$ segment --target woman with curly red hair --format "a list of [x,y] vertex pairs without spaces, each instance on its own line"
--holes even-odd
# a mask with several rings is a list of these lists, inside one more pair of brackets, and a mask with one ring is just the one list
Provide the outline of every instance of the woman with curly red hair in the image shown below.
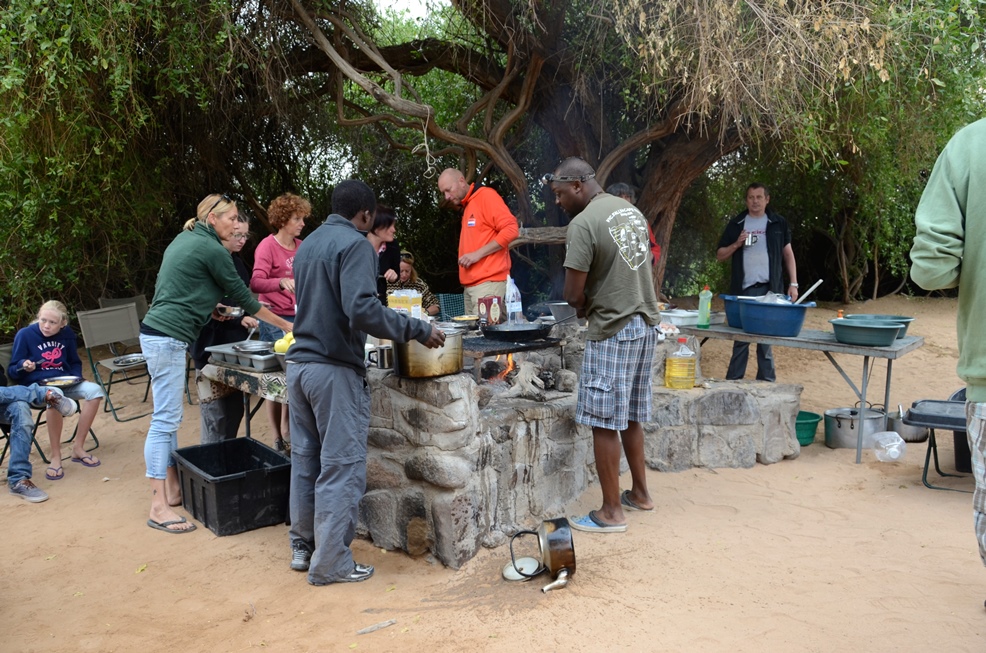
[[[309,201],[292,193],[284,193],[273,200],[268,209],[268,222],[274,233],[265,238],[257,247],[250,285],[251,290],[259,294],[258,299],[269,307],[274,314],[290,322],[295,319],[295,303],[293,266],[295,254],[301,242],[300,236],[306,219],[310,217],[311,205]],[[289,440],[289,424],[287,407],[275,402],[267,402],[267,412],[274,435],[274,447],[284,452]],[[261,321],[260,340],[275,341],[285,336],[283,332]]]

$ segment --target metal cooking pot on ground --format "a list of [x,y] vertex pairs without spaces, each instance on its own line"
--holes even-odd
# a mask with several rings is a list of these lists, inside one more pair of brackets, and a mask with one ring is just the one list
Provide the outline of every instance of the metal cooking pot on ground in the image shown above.
[[412,378],[426,378],[458,373],[463,369],[463,335],[466,330],[461,328],[435,325],[445,333],[445,341],[444,346],[433,349],[428,348],[418,342],[413,340],[407,343],[395,343],[394,347],[397,355],[398,371],[401,376]]
[[884,430],[886,415],[885,411],[881,409],[867,408],[861,414],[859,408],[836,408],[825,411],[824,419],[825,425],[825,444],[830,448],[856,448],[858,435],[861,429],[863,433],[862,448],[869,448],[873,446],[872,435]]

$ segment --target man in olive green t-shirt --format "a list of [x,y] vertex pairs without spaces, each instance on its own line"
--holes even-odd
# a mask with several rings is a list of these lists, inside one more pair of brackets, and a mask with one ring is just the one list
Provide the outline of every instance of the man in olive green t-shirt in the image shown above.
[[[574,218],[568,228],[564,298],[582,316],[588,316],[588,329],[575,420],[592,428],[594,454],[603,497],[602,508],[571,519],[573,529],[591,532],[624,532],[627,527],[623,510],[652,511],[654,505],[647,488],[642,423],[651,419],[651,369],[657,337],[653,327],[660,322],[656,292],[651,278],[649,240],[645,218],[633,205],[622,199],[606,194],[595,179],[593,168],[580,158],[568,158],[559,165],[554,174],[545,176],[559,206]],[[632,489],[620,493],[619,481],[621,443],[631,471]]]

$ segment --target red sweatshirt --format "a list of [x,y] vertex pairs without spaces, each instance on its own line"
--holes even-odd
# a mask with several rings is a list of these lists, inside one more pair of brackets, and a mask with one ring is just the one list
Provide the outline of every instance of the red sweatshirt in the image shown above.
[[511,261],[508,246],[519,234],[518,222],[497,192],[489,188],[472,186],[463,200],[463,213],[458,253],[459,257],[477,250],[494,240],[499,243],[502,249],[487,256],[468,268],[459,267],[459,277],[462,285],[468,287],[491,281],[505,281],[510,271]]

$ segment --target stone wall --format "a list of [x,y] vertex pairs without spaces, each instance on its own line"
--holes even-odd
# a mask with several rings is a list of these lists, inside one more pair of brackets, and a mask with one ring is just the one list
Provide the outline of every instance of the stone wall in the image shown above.
[[[372,406],[367,465],[367,492],[360,505],[360,535],[371,537],[375,545],[416,555],[430,553],[450,567],[458,568],[482,547],[500,546],[516,530],[535,527],[544,519],[565,515],[564,508],[595,480],[590,429],[574,424],[575,394],[549,391],[546,402],[496,396],[488,385],[478,386],[469,373],[413,381],[371,368],[369,372]],[[645,453],[648,466],[659,471],[678,471],[694,467],[749,467],[795,457],[801,452],[794,433],[801,386],[752,382],[715,382],[690,390],[668,390],[663,387],[664,355],[678,344],[664,343],[655,359],[654,422],[645,425]],[[565,350],[566,368],[578,370],[582,359],[577,337]],[[559,365],[558,356],[543,356],[544,365]]]

